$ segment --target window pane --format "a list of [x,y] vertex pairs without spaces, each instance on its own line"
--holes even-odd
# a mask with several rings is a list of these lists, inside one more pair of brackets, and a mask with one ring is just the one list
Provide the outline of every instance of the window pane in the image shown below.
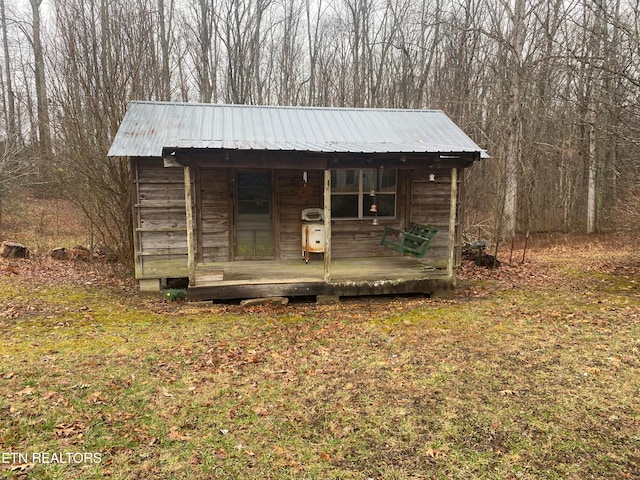
[[377,169],[363,169],[362,173],[363,177],[363,193],[369,193],[372,191],[378,191],[377,184],[377,180],[378,176],[377,173]]
[[331,170],[331,182],[332,192],[359,192],[359,185],[358,170],[350,169]]
[[273,238],[271,231],[259,230],[255,230],[255,256],[269,256],[273,255]]
[[358,218],[358,195],[339,195],[331,195],[331,214],[332,218]]
[[395,192],[396,190],[396,169],[365,169],[363,172],[363,193],[374,191]]
[[388,192],[396,192],[397,172],[395,169],[383,169],[380,181],[380,186],[378,190]]
[[[375,196],[377,215],[379,217],[395,217],[395,204],[396,194],[378,194]],[[364,204],[363,212],[363,216],[368,217],[376,216],[376,212],[371,212],[371,208],[374,198],[367,194],[368,195],[363,195]]]
[[270,207],[270,174],[261,172],[242,172],[237,175],[238,214],[269,214],[271,210]]
[[236,238],[237,245],[236,246],[236,254],[239,256],[244,256],[249,257],[254,256],[254,231],[238,231]]
[[266,200],[258,199],[253,200],[238,200],[238,215],[263,214],[270,214],[270,203]]

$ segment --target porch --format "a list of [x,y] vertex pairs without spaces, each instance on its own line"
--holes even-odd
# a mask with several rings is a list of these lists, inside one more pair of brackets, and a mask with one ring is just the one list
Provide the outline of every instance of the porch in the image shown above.
[[194,301],[205,300],[281,296],[312,296],[323,295],[350,296],[417,293],[434,294],[449,294],[453,289],[456,277],[447,274],[447,269],[437,268],[420,259],[402,256],[394,257],[378,257],[334,259],[331,263],[328,281],[325,281],[325,266],[321,255],[317,255],[307,264],[302,259],[285,261],[279,260],[221,262],[207,264],[196,265],[195,285],[188,288],[188,299]]

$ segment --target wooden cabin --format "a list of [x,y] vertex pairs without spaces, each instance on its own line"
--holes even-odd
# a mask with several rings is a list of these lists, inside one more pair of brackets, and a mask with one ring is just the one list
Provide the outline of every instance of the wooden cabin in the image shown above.
[[[487,155],[440,110],[417,110],[255,106],[157,102],[131,102],[108,155],[128,157],[131,163],[135,257],[135,274],[143,291],[159,290],[174,279],[188,279],[188,299],[206,300],[276,296],[344,296],[416,293],[439,294],[453,291],[460,257],[463,170]],[[423,257],[417,257],[380,244],[387,227],[407,232],[413,223],[438,229]]]

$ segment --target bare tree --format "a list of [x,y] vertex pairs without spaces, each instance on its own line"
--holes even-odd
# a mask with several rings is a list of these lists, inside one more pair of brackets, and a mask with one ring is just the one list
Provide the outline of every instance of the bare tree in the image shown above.
[[298,104],[302,99],[300,93],[302,88],[300,71],[302,64],[303,47],[300,40],[300,32],[303,8],[303,4],[298,0],[282,0],[282,16],[278,22],[280,29],[272,29],[273,46],[278,50],[277,68],[279,73],[276,86],[274,87],[277,92],[275,99],[278,104],[287,105]]
[[171,78],[170,63],[171,65],[170,53],[172,41],[172,34],[174,7],[174,0],[169,0],[168,11],[165,7],[165,0],[157,0],[158,18],[158,22],[159,30],[158,35],[161,52],[161,73],[159,91],[160,98],[164,100],[171,100]]
[[199,51],[197,71],[198,73],[198,83],[201,101],[207,103],[211,102],[214,89],[210,76],[211,68],[211,49],[213,32],[212,31],[212,18],[211,5],[209,0],[199,0],[198,7],[198,31]]
[[225,48],[226,60],[226,72],[225,101],[232,103],[247,103],[262,104],[267,95],[264,87],[263,76],[261,71],[265,30],[272,27],[265,22],[272,0],[222,0],[218,6],[214,21],[216,32]]
[[525,0],[516,0],[512,9],[509,3],[504,3],[510,22],[510,47],[508,56],[510,73],[509,92],[507,115],[507,140],[505,148],[505,162],[506,166],[504,211],[504,233],[510,237],[515,236],[517,224],[518,173],[522,155],[521,145],[522,135],[522,92],[524,77],[523,61],[526,7]]
[[43,0],[30,0],[32,15],[32,34],[31,41],[33,49],[34,61],[35,84],[37,107],[37,111],[40,153],[45,166],[52,155],[51,134],[47,90],[44,56],[41,37],[41,28],[40,7]]
[[319,53],[323,40],[323,31],[321,26],[323,7],[323,0],[304,0],[304,4],[306,16],[307,42],[307,52],[309,68],[308,73],[308,93],[306,103],[310,105],[317,105],[316,93],[318,80],[317,76],[318,60]]
[[7,26],[7,20],[4,0],[0,0],[0,27],[2,30],[4,64],[5,102],[5,122],[7,130],[7,146],[14,146],[18,144],[18,139],[19,133],[17,127],[15,101],[15,93],[13,88],[12,69],[12,61],[10,53]]
[[[53,59],[56,68],[54,100],[56,105],[58,145],[59,153],[56,157],[56,165],[60,174],[57,178],[64,192],[83,209],[98,240],[112,246],[123,259],[128,258],[131,251],[130,192],[129,165],[126,159],[107,158],[106,154],[130,99],[160,98],[167,87],[162,81],[162,70],[155,56],[156,34],[153,14],[157,6],[153,0],[117,1],[95,0],[59,0],[55,10],[58,32],[57,57]],[[129,20],[139,16],[139,21],[133,23]]]
[[23,155],[24,149],[17,145],[8,146],[7,143],[0,153],[0,220],[2,217],[2,212],[5,205],[5,200],[11,197],[14,191],[23,186],[30,183],[35,171],[34,164],[26,160]]

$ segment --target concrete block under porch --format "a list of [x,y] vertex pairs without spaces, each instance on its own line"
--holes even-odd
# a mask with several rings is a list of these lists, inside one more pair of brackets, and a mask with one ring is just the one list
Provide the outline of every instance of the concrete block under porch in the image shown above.
[[365,258],[350,258],[336,259],[331,262],[329,282],[324,280],[324,263],[321,255],[312,258],[308,264],[301,259],[286,261],[275,260],[220,262],[196,265],[195,285],[188,287],[188,300],[195,301],[278,296],[286,297],[327,295],[342,296],[356,296],[419,293],[434,295],[450,295],[455,285],[455,275],[449,276],[446,269],[436,268],[423,260],[405,256]]

